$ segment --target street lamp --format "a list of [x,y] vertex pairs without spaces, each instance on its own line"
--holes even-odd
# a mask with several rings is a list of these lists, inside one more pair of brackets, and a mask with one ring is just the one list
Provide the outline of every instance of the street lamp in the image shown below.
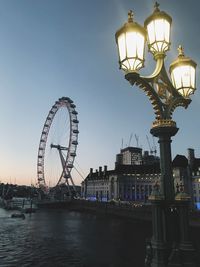
[[120,68],[121,68],[125,71],[129,72],[133,72],[137,71],[143,67],[144,65],[144,51],[146,36],[146,31],[142,26],[137,23],[133,21],[133,15],[132,11],[129,11],[128,16],[128,22],[124,24],[124,26],[118,30],[116,34],[116,38],[118,46],[119,56],[119,60]]
[[169,70],[171,77],[173,85],[183,97],[187,98],[192,94],[193,94],[196,88],[195,78],[196,74],[195,72],[196,64],[194,61],[189,58],[184,56],[183,48],[180,45],[178,49],[179,53],[178,58],[170,65],[170,69]]
[[[189,238],[188,214],[189,212],[189,196],[183,190],[175,194],[171,160],[171,139],[177,132],[176,122],[172,120],[172,116],[175,109],[179,106],[187,108],[191,101],[190,97],[194,92],[196,88],[196,63],[190,58],[185,56],[182,46],[178,46],[178,58],[170,64],[169,76],[165,68],[164,61],[167,52],[170,48],[170,31],[172,20],[170,16],[159,9],[159,4],[155,2],[154,11],[145,21],[144,27],[135,22],[133,16],[133,12],[129,10],[128,17],[128,21],[115,34],[119,57],[119,66],[125,73],[125,77],[132,85],[136,84],[145,92],[152,104],[155,115],[155,120],[150,131],[152,135],[158,137],[160,146],[160,159],[161,175],[160,184],[156,183],[149,199],[152,203],[152,219],[153,235],[151,240],[152,254],[150,258],[146,259],[146,266],[156,267],[177,266],[194,266],[194,250]],[[145,55],[145,47],[146,41],[149,49],[156,63],[155,71],[149,76],[144,77],[139,74],[139,70],[144,67]]]
[[169,50],[170,46],[170,29],[172,21],[171,17],[166,13],[162,11],[159,10],[159,4],[157,3],[156,2],[155,7],[153,14],[148,17],[145,21],[144,25],[147,30],[148,36],[148,47],[150,52],[154,55],[160,53],[164,53]]

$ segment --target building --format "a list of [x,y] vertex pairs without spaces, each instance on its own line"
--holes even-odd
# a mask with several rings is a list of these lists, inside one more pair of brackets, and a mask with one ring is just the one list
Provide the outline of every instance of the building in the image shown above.
[[141,165],[142,163],[142,149],[137,147],[127,147],[123,149],[121,149],[120,154],[119,153],[116,157],[116,161],[118,164],[125,165]]
[[96,200],[107,201],[109,198],[109,175],[110,171],[107,171],[107,166],[104,166],[104,170],[102,172],[102,167],[99,167],[99,170],[96,170],[94,173],[92,168],[90,169],[90,173],[82,183],[81,186],[81,191],[82,197],[83,197],[90,200]]
[[172,163],[173,165],[173,171],[174,181],[175,191],[178,192],[181,190],[183,190],[191,196],[191,203],[193,207],[200,209],[200,158],[196,158],[194,149],[189,148],[188,151],[188,158],[182,155],[177,155],[174,159]]
[[[183,155],[176,155],[172,163],[173,169],[174,184],[175,190],[177,193],[181,190],[183,190],[190,195],[192,194],[192,178],[189,165],[188,163],[188,159]],[[180,188],[183,187],[182,189]]]
[[102,167],[98,167],[100,168],[94,172],[91,167],[90,172],[86,178],[82,183],[82,196],[90,200],[109,201],[109,200],[132,201],[139,201],[146,202],[148,197],[151,193],[154,182],[160,180],[160,170],[159,163],[158,159],[153,156],[149,156],[147,152],[143,157],[141,148],[129,147],[120,150],[120,154],[116,154],[116,162],[114,170],[108,170],[106,165],[102,171]]
[[[107,170],[107,166],[101,167],[95,171],[91,168],[90,172],[86,178],[82,183],[82,196],[87,199],[91,200],[106,201],[113,200],[146,202],[148,197],[151,193],[153,186],[157,181],[159,185],[161,176],[160,171],[159,158],[149,154],[147,150],[142,155],[142,148],[128,147],[120,150],[120,153],[116,155],[116,159],[115,168],[112,170]],[[189,194],[192,200],[192,204],[200,210],[200,158],[195,157],[194,149],[189,148],[188,151],[188,158],[183,155],[176,155],[172,163],[173,171],[175,193],[183,191]]]
[[157,157],[151,154],[150,156],[148,151],[144,151],[144,153],[142,156],[142,149],[137,147],[127,147],[123,149],[121,149],[120,153],[116,155],[116,164],[123,165],[150,165],[155,163],[156,161],[158,164],[159,160],[159,157]]
[[192,190],[194,206],[198,209],[200,209],[200,158],[196,158],[195,155],[195,150],[190,148],[188,150],[188,161],[191,173],[192,179]]
[[107,170],[107,166],[104,166],[104,170],[100,167],[98,171],[93,172],[92,168],[89,174],[86,178],[82,184],[82,196],[90,200],[108,201],[109,200],[134,201],[139,201],[146,202],[147,198],[151,193],[154,182],[160,180],[160,168],[158,163],[153,165],[119,165],[113,170]]

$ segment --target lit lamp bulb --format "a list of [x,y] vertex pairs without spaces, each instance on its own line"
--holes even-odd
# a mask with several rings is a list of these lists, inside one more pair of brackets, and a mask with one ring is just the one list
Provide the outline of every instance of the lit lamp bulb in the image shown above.
[[154,11],[152,15],[149,16],[145,21],[144,26],[147,31],[148,35],[148,47],[150,52],[155,56],[158,54],[165,54],[165,52],[169,50],[170,46],[170,29],[172,21],[172,19],[168,14],[163,11],[160,11],[159,6],[160,5],[156,2],[154,7]]
[[190,95],[193,94],[196,89],[196,65],[197,65],[193,60],[188,57],[185,57],[184,52],[182,46],[179,46],[178,49],[179,54],[177,59],[173,62],[171,63],[169,71],[170,73],[173,85],[182,96],[188,99]]
[[115,35],[116,41],[118,47],[119,59],[119,64],[121,69],[128,73],[129,72],[136,72],[143,67],[144,67],[144,51],[146,36],[146,32],[144,28],[133,20],[133,12],[129,10],[128,17],[128,22],[123,25],[123,27],[118,30]]

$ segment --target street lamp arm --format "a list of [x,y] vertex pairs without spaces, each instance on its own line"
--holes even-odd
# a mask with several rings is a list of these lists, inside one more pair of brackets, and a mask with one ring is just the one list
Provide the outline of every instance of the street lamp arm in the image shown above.
[[149,82],[147,78],[142,77],[137,73],[127,73],[125,76],[125,77],[130,83],[132,85],[136,84],[139,87],[144,91],[149,98],[150,101],[153,107],[155,115],[156,115],[156,119],[159,119],[164,118],[164,107],[165,105],[163,104],[154,88],[153,83],[153,79],[152,77],[152,82]]
[[156,118],[156,120],[165,119],[171,119],[174,111],[178,106],[181,106],[187,108],[191,101],[189,98],[184,98],[174,87],[167,73],[164,63],[164,57],[158,57],[155,70],[152,75],[148,76],[140,76],[140,74],[136,72],[131,72],[126,74],[125,77],[130,83],[131,85],[135,84],[143,90],[149,98],[150,101],[153,107]]
[[171,118],[173,113],[176,108],[181,106],[185,108],[186,110],[191,101],[191,99],[184,99],[182,98],[184,97],[180,96],[176,98],[173,98],[170,103],[167,107],[166,112],[166,116],[167,118]]
[[[156,61],[156,66],[154,72],[149,76],[140,76],[141,78],[146,80],[149,83],[153,83],[157,85],[158,87],[161,86],[162,86],[162,90],[163,88],[166,94],[166,89],[169,93],[169,94],[179,98],[181,96],[182,100],[184,99],[174,87],[169,77],[165,67],[164,60],[164,55],[159,55],[159,56]],[[160,94],[159,91],[158,94]],[[163,90],[162,91],[164,94]]]
[[164,83],[166,87],[166,88],[170,94],[174,96],[174,97],[178,97],[179,99],[180,95],[182,99],[184,99],[178,92],[174,87],[172,83],[170,78],[169,77],[164,64],[163,64],[162,68],[158,76],[158,78],[160,78]]
[[157,57],[156,63],[156,65],[155,69],[151,75],[147,76],[142,76],[140,77],[146,80],[146,81],[151,82],[159,75],[164,65],[164,55],[162,55],[158,58]]

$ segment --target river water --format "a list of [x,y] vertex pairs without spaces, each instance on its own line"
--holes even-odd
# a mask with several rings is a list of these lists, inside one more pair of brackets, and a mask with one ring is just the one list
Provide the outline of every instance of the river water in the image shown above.
[[76,212],[70,212],[66,210],[38,210],[35,214],[27,215],[25,219],[10,217],[13,212],[0,209],[0,266],[10,267],[33,266],[45,266],[88,267],[126,267],[133,266],[138,267],[143,266],[144,258],[144,241],[146,237],[150,236],[150,225],[135,223],[130,220],[126,220],[117,218],[112,218]]
[[143,267],[144,263],[145,239],[151,236],[151,226],[147,223],[139,223],[126,219],[98,216],[91,214],[72,212],[65,210],[39,210],[35,213],[30,215],[28,214],[24,220],[20,218],[11,218],[10,216],[13,212],[0,209],[0,266],[7,267],[39,266],[56,267],[63,266],[70,267]]

